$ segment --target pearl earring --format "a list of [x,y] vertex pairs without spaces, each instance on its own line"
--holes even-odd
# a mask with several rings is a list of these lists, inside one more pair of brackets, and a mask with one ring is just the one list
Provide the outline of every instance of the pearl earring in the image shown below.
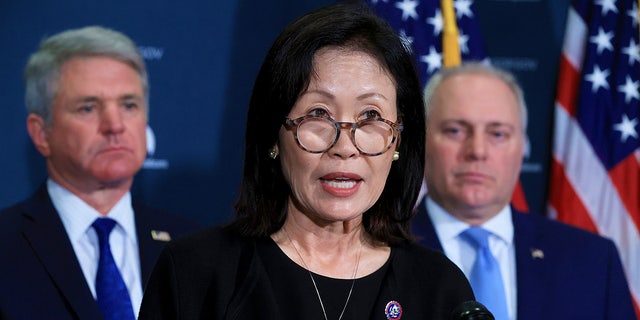
[[275,160],[278,156],[278,151],[274,148],[276,147],[269,149],[269,156],[270,158]]
[[395,151],[393,155],[392,160],[395,161],[399,159],[400,157],[400,153],[397,151]]

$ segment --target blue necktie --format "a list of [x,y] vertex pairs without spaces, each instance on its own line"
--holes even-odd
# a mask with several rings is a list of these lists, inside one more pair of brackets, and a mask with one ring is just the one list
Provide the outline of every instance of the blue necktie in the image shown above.
[[496,320],[508,320],[508,314],[504,287],[499,265],[489,249],[488,238],[491,233],[483,228],[477,227],[471,227],[461,233],[461,237],[470,243],[476,250],[476,259],[471,271],[469,280],[474,292],[477,301],[485,305],[493,314]]
[[113,219],[107,218],[97,218],[92,225],[98,236],[100,251],[98,269],[96,277],[96,284],[97,301],[105,320],[119,320],[128,319],[135,320],[131,300],[126,286],[112,255],[109,242],[109,236],[116,223]]

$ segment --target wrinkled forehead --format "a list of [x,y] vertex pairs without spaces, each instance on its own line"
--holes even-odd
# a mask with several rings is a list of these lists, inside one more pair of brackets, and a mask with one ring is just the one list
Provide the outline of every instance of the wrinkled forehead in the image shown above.
[[506,83],[497,77],[481,73],[466,73],[453,75],[443,80],[432,96],[430,118],[456,118],[487,122],[512,123],[520,128],[520,109],[516,95]]

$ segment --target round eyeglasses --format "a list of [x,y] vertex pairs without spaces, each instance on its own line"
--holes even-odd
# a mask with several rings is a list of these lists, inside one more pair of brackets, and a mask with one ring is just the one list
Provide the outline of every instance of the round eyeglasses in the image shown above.
[[340,136],[341,129],[349,129],[351,141],[360,153],[370,156],[376,156],[382,154],[388,150],[396,140],[403,127],[401,123],[397,123],[381,118],[368,119],[355,122],[338,122],[330,117],[320,117],[312,115],[308,115],[295,119],[285,118],[284,125],[287,130],[292,130],[297,144],[304,150],[311,153],[322,153],[333,147],[338,140]]

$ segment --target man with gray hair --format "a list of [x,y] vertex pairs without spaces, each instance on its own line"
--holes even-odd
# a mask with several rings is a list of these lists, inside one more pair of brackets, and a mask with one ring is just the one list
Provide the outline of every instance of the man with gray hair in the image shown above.
[[432,77],[425,90],[426,120],[425,180],[428,194],[418,206],[412,229],[423,245],[442,251],[467,275],[478,301],[486,305],[498,320],[557,319],[635,319],[631,296],[614,242],[594,234],[546,218],[539,214],[518,212],[509,203],[521,169],[526,136],[527,114],[523,93],[513,76],[505,71],[485,64],[471,63],[443,70]]
[[186,220],[145,206],[131,197],[130,190],[135,174],[139,171],[146,157],[146,131],[148,107],[148,82],[145,64],[134,43],[123,34],[103,27],[93,26],[61,32],[46,39],[28,61],[25,71],[26,84],[27,130],[35,147],[46,160],[48,179],[30,198],[0,212],[0,298],[0,319],[135,319],[141,302],[144,285],[161,249],[170,238],[194,230],[196,225]]

